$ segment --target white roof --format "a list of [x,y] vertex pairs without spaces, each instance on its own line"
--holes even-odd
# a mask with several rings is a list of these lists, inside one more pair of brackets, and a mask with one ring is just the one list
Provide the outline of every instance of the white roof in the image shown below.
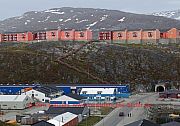
[[31,94],[32,92],[36,93],[45,94],[41,92],[33,89],[32,89],[28,91],[27,91],[21,94],[26,95],[29,93]]
[[101,94],[114,94],[115,88],[82,88],[81,92],[79,93],[82,94],[84,93],[82,92],[86,92],[86,94],[98,94],[98,93],[100,90]]
[[24,101],[25,98],[29,96],[23,95],[0,95],[0,102],[5,102],[18,101]]
[[61,96],[57,98],[50,100],[53,101],[79,101],[75,99],[65,95],[64,95],[62,96]]
[[56,126],[62,126],[64,123],[58,121],[53,119],[49,120],[47,122],[55,125]]
[[69,122],[78,116],[74,114],[69,112],[65,112],[67,113],[64,113],[53,118],[53,119],[46,121],[48,122],[55,125],[56,126],[61,126]]

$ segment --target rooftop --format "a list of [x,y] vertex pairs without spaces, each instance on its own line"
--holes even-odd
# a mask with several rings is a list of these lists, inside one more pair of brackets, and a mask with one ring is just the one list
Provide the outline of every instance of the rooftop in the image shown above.
[[27,97],[29,96],[23,95],[0,95],[0,102],[4,102],[17,101],[22,101]]
[[85,94],[99,94],[97,93],[100,92],[100,94],[114,94],[115,90],[115,88],[92,88],[94,89],[90,88],[82,88],[81,92],[80,93],[80,94],[84,94],[83,92],[87,92]]
[[53,101],[80,101],[78,100],[65,95],[64,95],[62,96],[61,96],[57,98],[50,100]]
[[51,94],[60,92],[60,90],[53,86],[40,86],[42,87],[38,87],[36,90],[45,94],[50,95]]
[[62,114],[66,112],[70,112],[74,114],[78,115],[83,113],[85,107],[55,107],[51,106],[46,112],[46,114]]
[[78,100],[87,99],[86,97],[76,94],[70,93],[65,96],[67,96]]
[[31,126],[56,126],[48,122],[44,121],[40,121],[40,122],[35,123]]
[[56,126],[61,126],[67,123],[77,117],[78,116],[74,114],[69,112],[65,112],[67,113],[64,113],[53,118],[53,119],[46,121],[48,122],[55,125]]
[[166,123],[161,125],[162,126],[180,126],[180,123],[178,122],[173,121],[173,122]]
[[161,126],[158,124],[156,124],[148,120],[144,119],[142,120],[136,121],[132,123],[125,125],[126,126]]

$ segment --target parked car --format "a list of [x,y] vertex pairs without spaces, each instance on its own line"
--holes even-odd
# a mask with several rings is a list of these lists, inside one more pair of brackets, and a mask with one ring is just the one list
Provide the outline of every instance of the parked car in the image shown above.
[[119,116],[124,116],[124,112],[119,112]]

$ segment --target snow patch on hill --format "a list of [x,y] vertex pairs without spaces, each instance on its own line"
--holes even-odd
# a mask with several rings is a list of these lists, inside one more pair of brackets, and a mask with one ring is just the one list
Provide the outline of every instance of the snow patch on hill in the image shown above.
[[85,26],[90,26],[86,28],[89,29],[90,29],[90,28],[98,23],[98,21],[95,22],[91,24]]
[[107,20],[105,19],[109,16],[108,15],[104,15],[104,16],[100,18],[100,22],[101,21]]
[[79,19],[76,19],[76,23],[80,23],[90,21],[87,19],[79,21],[77,20]]
[[121,22],[124,22],[125,21],[125,17],[122,18],[117,21]]
[[72,20],[70,17],[69,19],[67,19],[63,22],[67,22]]
[[180,10],[177,10],[173,11],[165,11],[152,13],[152,15],[157,16],[161,16],[174,19],[179,20],[180,20]]
[[47,13],[60,14],[64,14],[66,12],[58,12],[61,10],[59,9],[55,10],[49,10],[43,11]]

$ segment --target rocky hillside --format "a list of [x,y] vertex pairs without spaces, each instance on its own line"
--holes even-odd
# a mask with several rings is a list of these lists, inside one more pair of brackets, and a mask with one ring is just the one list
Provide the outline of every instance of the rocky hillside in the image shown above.
[[[0,43],[0,83],[31,83],[35,82],[44,83],[108,83],[120,83],[143,84],[148,85],[153,82],[170,80],[175,81],[179,81],[180,71],[180,59],[179,55],[180,53],[180,49],[174,46],[170,47],[137,46],[133,46],[107,45],[94,43],[92,44],[77,43],[67,42],[44,42],[40,43],[28,44],[4,43]],[[80,48],[82,50],[75,51]]]
[[156,16],[160,16],[174,19],[179,20],[180,20],[180,8],[179,10],[169,11],[165,11],[152,13],[152,15]]
[[180,21],[163,17],[148,15],[136,14],[130,13],[114,10],[99,9],[83,8],[76,8],[65,7],[61,8],[55,8],[47,10],[41,11],[33,11],[25,13],[23,15],[16,17],[9,18],[0,22],[0,32],[12,32],[33,31],[51,29],[73,29],[71,28],[78,29],[90,29],[94,30],[113,29],[125,29],[123,28],[134,29],[145,28],[150,29],[154,28],[165,29],[176,27],[180,28]]

